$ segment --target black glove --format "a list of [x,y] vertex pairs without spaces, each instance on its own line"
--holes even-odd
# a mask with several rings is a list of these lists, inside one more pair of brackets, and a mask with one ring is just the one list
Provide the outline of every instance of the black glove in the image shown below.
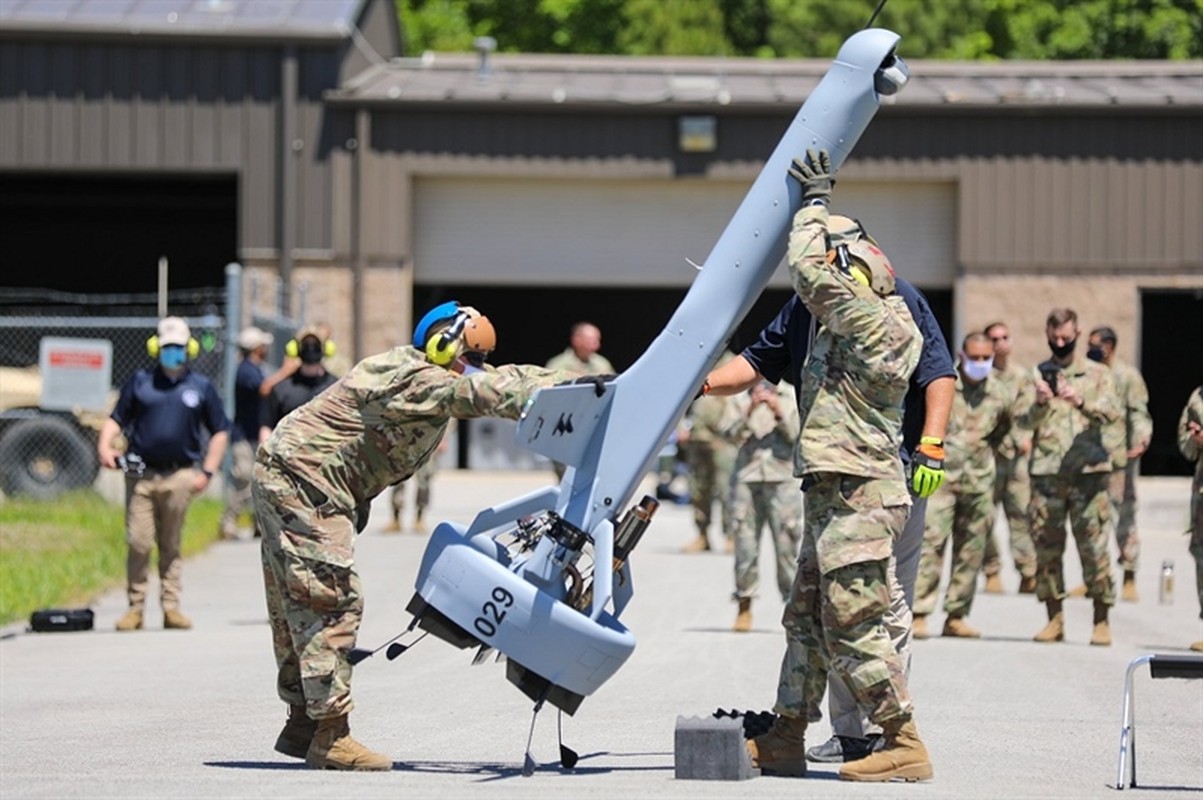
[[828,152],[824,149],[818,151],[808,148],[806,159],[795,158],[788,173],[801,184],[803,189],[803,206],[819,203],[829,206],[834,181]]
[[612,374],[583,376],[578,378],[562,382],[556,385],[590,384],[594,386],[596,396],[601,397],[605,392],[605,384],[618,376]]

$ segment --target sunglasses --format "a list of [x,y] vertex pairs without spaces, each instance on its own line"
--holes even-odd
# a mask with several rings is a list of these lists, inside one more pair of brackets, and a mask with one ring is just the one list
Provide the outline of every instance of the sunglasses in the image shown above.
[[474,367],[479,368],[483,367],[487,360],[489,354],[484,352],[476,351],[466,351],[463,355],[465,362]]

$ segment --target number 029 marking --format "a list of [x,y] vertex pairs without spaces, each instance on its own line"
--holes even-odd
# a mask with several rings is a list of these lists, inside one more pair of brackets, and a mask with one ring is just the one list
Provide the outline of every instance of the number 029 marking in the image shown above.
[[513,605],[514,599],[511,593],[504,588],[499,586],[493,588],[491,595],[492,599],[482,604],[482,612],[474,621],[474,627],[482,636],[491,637],[496,634],[498,625],[503,621],[507,614],[505,610]]

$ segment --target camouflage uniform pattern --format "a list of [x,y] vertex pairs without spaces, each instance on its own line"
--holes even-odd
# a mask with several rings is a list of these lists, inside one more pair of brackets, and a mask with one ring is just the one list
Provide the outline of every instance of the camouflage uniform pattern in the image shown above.
[[911,503],[899,454],[903,400],[920,353],[922,338],[901,297],[880,298],[826,262],[827,208],[809,205],[795,215],[787,255],[796,291],[820,324],[802,374],[800,439],[795,458],[795,474],[805,477],[804,530],[797,574],[783,615],[787,644],[778,686],[776,712],[791,716],[817,716],[830,668],[851,688],[856,701],[874,723],[911,717],[912,707],[905,676],[905,665],[895,649],[883,621],[889,607],[889,566],[893,544],[905,525]]
[[1029,468],[1032,484],[1031,524],[1037,551],[1037,598],[1043,601],[1065,598],[1063,556],[1066,542],[1065,522],[1068,517],[1078,550],[1088,597],[1113,606],[1115,596],[1107,549],[1111,510],[1107,489],[1111,468],[1111,455],[1104,438],[1104,429],[1119,416],[1113,375],[1107,367],[1078,356],[1058,374],[1058,381],[1068,381],[1084,400],[1081,409],[1056,396],[1044,404],[1034,403],[1028,417],[1033,430],[1033,449]]
[[732,478],[737,446],[718,431],[729,398],[713,395],[698,397],[691,406],[689,440],[685,449],[690,475],[690,489],[696,527],[701,532],[708,532],[712,524],[714,503],[718,501],[723,537],[731,537],[733,529],[731,505]]
[[354,534],[365,521],[369,502],[388,486],[415,474],[433,453],[451,418],[494,416],[516,419],[537,389],[572,377],[537,367],[506,366],[463,376],[432,364],[414,347],[403,347],[363,360],[328,390],[284,419],[258,451],[253,483],[255,510],[262,532],[262,556],[267,603],[278,667],[278,695],[289,704],[306,704],[310,718],[320,719],[348,713],[353,706],[350,694],[351,667],[346,658],[355,641],[364,608],[361,587],[354,565]]
[[573,377],[592,375],[603,375],[616,374],[614,367],[608,359],[598,353],[592,354],[587,360],[583,361],[578,357],[570,346],[549,360],[546,364],[546,369],[571,373]]
[[760,533],[767,526],[774,546],[777,586],[783,600],[788,601],[796,572],[802,521],[802,496],[793,473],[793,449],[799,430],[798,410],[791,389],[778,387],[778,396],[781,419],[777,420],[770,409],[762,404],[752,408],[748,392],[731,398],[721,427],[724,435],[739,443],[734,465],[734,484],[732,498],[732,515],[735,534],[735,598],[754,598],[759,590]]
[[994,488],[996,467],[993,446],[1011,435],[1013,394],[1010,385],[991,377],[977,384],[967,383],[959,375],[945,440],[945,480],[940,490],[929,499],[922,552],[913,609],[915,614],[928,615],[935,609],[946,546],[951,534],[952,544],[951,574],[943,609],[951,616],[964,617],[970,613],[987,538],[993,527],[995,517]]
[[[1031,499],[1031,489],[1028,471],[1028,456],[1024,454],[1025,445],[1030,446],[1030,432],[1018,425],[1013,425],[1009,434],[998,441],[994,447],[996,471],[993,500],[996,506],[1001,503],[1009,532],[1010,553],[1017,570],[1023,578],[1034,577],[1036,570],[1036,555],[1028,517]],[[1005,370],[996,367],[989,379],[1004,382],[1012,396],[1012,420],[1021,419],[1034,402],[1035,390],[1031,372],[1011,362]],[[982,571],[987,577],[1001,573],[1001,558],[993,530],[989,530],[986,537]]]
[[1112,473],[1109,485],[1109,496],[1112,506],[1116,542],[1119,550],[1119,564],[1124,571],[1136,571],[1139,561],[1140,541],[1135,522],[1137,503],[1135,485],[1138,472],[1138,460],[1128,460],[1127,451],[1140,443],[1150,441],[1152,434],[1152,420],[1148,410],[1148,389],[1143,377],[1135,367],[1114,358],[1110,367],[1114,377],[1119,403],[1117,420],[1106,428],[1105,435],[1112,452]]
[[1189,551],[1195,560],[1196,568],[1196,581],[1200,611],[1200,618],[1203,618],[1203,449],[1193,442],[1189,433],[1188,423],[1193,422],[1203,427],[1203,385],[1192,393],[1181,414],[1178,429],[1178,447],[1183,456],[1189,461],[1193,461],[1195,466],[1191,490],[1190,513],[1190,536]]

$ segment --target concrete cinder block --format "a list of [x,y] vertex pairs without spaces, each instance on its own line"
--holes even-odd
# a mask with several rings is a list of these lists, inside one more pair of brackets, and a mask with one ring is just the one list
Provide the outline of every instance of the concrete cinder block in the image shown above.
[[760,771],[752,767],[751,760],[746,748],[742,721],[737,718],[689,717],[677,717],[674,746],[675,778],[680,779],[707,780],[743,780],[760,776]]

